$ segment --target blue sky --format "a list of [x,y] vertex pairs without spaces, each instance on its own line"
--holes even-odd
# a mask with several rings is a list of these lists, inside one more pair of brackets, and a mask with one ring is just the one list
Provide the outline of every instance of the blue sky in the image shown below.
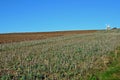
[[120,0],[0,0],[0,33],[19,32],[37,32],[52,31],[71,30],[80,30],[99,29],[105,29],[105,25],[108,24],[113,27],[120,27]]

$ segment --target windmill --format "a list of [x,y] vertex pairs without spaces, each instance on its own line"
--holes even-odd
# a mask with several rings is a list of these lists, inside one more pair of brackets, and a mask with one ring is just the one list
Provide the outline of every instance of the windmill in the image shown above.
[[106,29],[109,30],[111,29],[110,25],[106,25]]

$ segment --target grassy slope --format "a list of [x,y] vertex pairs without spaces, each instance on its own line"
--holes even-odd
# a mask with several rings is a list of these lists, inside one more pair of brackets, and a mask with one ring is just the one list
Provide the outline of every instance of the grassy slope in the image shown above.
[[[104,72],[102,72],[99,75],[100,80],[120,80],[120,62],[119,61],[120,60],[120,51],[118,52],[118,55],[117,58],[115,58],[115,60],[112,61],[111,65]],[[113,56],[114,53],[111,53],[111,56]],[[120,50],[120,49],[119,49]]]
[[91,74],[91,78],[90,76],[89,80],[120,80],[120,61],[119,63],[120,57],[120,48],[116,49],[118,50],[118,54],[116,58],[115,57],[114,53],[115,55],[114,51],[111,51],[110,55],[108,55],[114,58],[114,60],[111,60],[111,62],[107,68],[106,69],[99,72],[97,72],[97,69],[94,74]]

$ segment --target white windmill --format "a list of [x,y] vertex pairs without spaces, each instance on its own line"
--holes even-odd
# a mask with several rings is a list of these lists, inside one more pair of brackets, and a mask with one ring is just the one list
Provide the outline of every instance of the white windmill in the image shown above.
[[111,29],[110,25],[106,25],[106,29],[109,30]]

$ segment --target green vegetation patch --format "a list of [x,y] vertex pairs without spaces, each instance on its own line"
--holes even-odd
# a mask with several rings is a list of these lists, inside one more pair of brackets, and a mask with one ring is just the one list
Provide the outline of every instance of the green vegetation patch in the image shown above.
[[[108,67],[107,70],[101,73],[101,72],[99,77],[100,77],[100,80],[120,80],[120,62],[119,61],[120,60],[120,54],[118,54],[117,58],[115,58],[115,60],[112,62],[112,64],[110,65],[110,67]],[[118,52],[119,53],[119,52]]]

